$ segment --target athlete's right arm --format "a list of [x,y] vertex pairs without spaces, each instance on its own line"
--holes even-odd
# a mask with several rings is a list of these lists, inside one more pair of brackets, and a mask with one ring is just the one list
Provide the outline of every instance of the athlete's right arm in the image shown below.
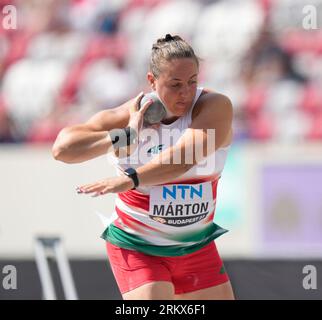
[[86,161],[102,155],[113,150],[113,147],[108,132],[113,129],[126,127],[129,121],[130,115],[129,108],[136,99],[132,99],[118,107],[101,111],[94,115],[85,123],[66,127],[60,131],[56,139],[52,148],[52,154],[55,159],[67,163],[78,163]]

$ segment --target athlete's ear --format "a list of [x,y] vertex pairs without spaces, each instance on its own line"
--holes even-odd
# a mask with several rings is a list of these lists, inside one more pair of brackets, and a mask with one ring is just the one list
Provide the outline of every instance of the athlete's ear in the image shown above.
[[154,76],[151,72],[148,72],[147,75],[147,79],[150,85],[151,89],[155,90],[156,88],[156,84],[155,82],[156,80]]

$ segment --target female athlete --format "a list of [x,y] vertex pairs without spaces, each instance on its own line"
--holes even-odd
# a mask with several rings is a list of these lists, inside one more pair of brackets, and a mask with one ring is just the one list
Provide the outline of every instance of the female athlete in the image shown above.
[[152,101],[148,101],[139,109],[143,93],[116,108],[101,111],[94,115],[85,123],[64,128],[59,134],[53,146],[52,152],[55,159],[68,163],[79,163],[106,154],[117,171],[117,176],[77,187],[77,193],[94,196],[100,196],[110,193],[116,193],[115,208],[110,223],[102,235],[106,242],[107,252],[111,267],[123,299],[195,299],[234,299],[231,283],[217,250],[214,240],[226,231],[213,222],[216,201],[218,181],[221,175],[232,140],[232,123],[233,109],[229,98],[222,94],[198,86],[199,60],[190,45],[180,37],[169,34],[153,43],[147,80],[152,91],[155,92],[165,107],[167,114],[160,123],[149,127],[144,125],[143,116]]

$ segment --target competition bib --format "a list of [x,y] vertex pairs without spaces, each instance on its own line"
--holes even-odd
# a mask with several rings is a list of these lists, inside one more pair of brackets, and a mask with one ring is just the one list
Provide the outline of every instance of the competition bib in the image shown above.
[[214,210],[214,202],[211,182],[207,182],[203,183],[190,185],[188,184],[176,184],[152,187],[150,191],[150,198],[149,215],[151,219],[161,223],[176,227],[187,226],[198,222],[206,218],[208,214]]

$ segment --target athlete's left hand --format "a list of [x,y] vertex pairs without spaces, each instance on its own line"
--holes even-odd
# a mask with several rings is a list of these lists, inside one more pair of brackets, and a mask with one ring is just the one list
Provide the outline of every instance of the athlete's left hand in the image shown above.
[[92,197],[95,197],[109,193],[117,193],[124,192],[133,188],[134,184],[131,178],[130,178],[124,175],[116,177],[109,178],[92,183],[77,187],[76,188],[77,193],[86,194],[92,194]]

